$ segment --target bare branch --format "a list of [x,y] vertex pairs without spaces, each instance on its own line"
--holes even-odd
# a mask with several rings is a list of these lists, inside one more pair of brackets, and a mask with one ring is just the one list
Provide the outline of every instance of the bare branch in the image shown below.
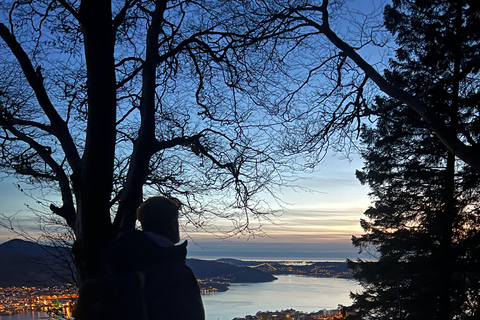
[[7,129],[20,139],[30,145],[53,171],[55,173],[55,177],[58,182],[62,196],[63,205],[60,209],[52,205],[51,207],[52,211],[65,219],[70,227],[74,228],[75,224],[75,211],[73,199],[69,184],[69,180],[62,167],[58,164],[55,161],[51,156],[51,152],[46,148],[42,146],[31,138],[10,125]]
[[55,0],[57,1],[78,20],[80,21],[80,17],[78,12],[65,0]]
[[77,169],[80,162],[80,158],[75,145],[66,125],[53,106],[47,94],[43,85],[43,81],[35,71],[29,58],[15,38],[9,31],[7,27],[0,23],[0,36],[8,46],[19,62],[24,74],[35,93],[38,101],[43,110],[49,119],[51,123],[52,130],[62,145],[70,165],[73,170]]

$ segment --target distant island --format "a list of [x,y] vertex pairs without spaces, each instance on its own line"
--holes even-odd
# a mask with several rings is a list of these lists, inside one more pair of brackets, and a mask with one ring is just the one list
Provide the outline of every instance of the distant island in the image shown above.
[[349,279],[353,278],[353,275],[345,262],[313,262],[305,261],[301,262],[295,261],[296,262],[288,261],[245,261],[234,259],[218,259],[217,262],[221,262],[237,266],[248,267],[258,270],[264,271],[273,275],[288,274],[292,274],[316,277],[341,278],[345,278]]
[[192,269],[198,280],[201,290],[205,293],[216,291],[219,292],[227,291],[230,283],[243,283],[268,282],[276,280],[277,278],[271,274],[261,269],[252,268],[248,266],[237,265],[229,263],[226,263],[220,260],[210,261],[212,260],[187,259],[187,265]]

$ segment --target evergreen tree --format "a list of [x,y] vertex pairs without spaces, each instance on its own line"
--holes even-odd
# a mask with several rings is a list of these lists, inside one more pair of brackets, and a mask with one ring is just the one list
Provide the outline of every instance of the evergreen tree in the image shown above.
[[[370,185],[374,205],[365,212],[368,219],[361,222],[366,234],[353,239],[353,244],[362,250],[372,250],[379,256],[373,261],[348,261],[364,288],[362,292],[352,294],[355,303],[349,309],[355,313],[352,318],[395,319],[471,319],[480,317],[478,292],[479,286],[478,250],[480,237],[478,227],[480,213],[478,203],[478,175],[446,149],[418,115],[394,100],[378,98],[372,109],[380,115],[374,128],[363,130],[365,168],[356,174],[361,182]],[[461,72],[477,57],[480,36],[478,19],[463,2],[438,1],[410,1],[398,0],[385,9],[385,25],[396,37],[399,47],[396,58],[386,76],[394,84],[436,106],[436,113],[449,121],[449,129],[468,138],[479,134],[478,123],[471,121],[472,115],[478,113],[478,99],[477,78],[470,78],[459,81]]]

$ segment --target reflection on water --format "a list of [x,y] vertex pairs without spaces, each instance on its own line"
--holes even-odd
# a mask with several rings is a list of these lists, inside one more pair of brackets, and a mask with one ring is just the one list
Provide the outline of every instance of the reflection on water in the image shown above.
[[52,320],[55,318],[50,317],[47,313],[43,312],[35,311],[27,311],[19,313],[8,316],[0,316],[0,320]]
[[42,308],[35,310],[28,308],[18,310],[14,313],[10,315],[0,315],[0,320],[60,320],[73,319],[71,315],[70,305],[69,305],[62,308],[58,308],[54,315],[52,312],[48,313],[45,308]]
[[250,283],[232,284],[227,292],[222,292],[203,296],[207,320],[230,320],[236,317],[243,317],[248,314],[253,315],[260,311],[270,311],[283,310],[292,308],[299,311],[310,312],[326,309],[336,309],[339,304],[347,305],[351,303],[349,296],[350,291],[359,291],[360,287],[355,281],[344,279],[304,277],[292,275],[286,276],[277,276],[278,280],[266,283]]

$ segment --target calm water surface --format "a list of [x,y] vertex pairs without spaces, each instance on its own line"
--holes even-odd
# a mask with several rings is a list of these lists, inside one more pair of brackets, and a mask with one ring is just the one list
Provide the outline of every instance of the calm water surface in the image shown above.
[[289,275],[287,276],[277,276],[278,280],[266,283],[250,283],[232,284],[227,292],[216,293],[203,296],[203,300],[206,312],[206,320],[230,320],[236,317],[243,317],[248,314],[253,315],[260,311],[270,311],[283,310],[292,308],[299,311],[310,312],[317,311],[323,309],[333,309],[337,308],[339,304],[347,305],[351,303],[349,296],[350,291],[355,292],[361,288],[355,281],[344,279],[304,277]]
[[[349,293],[360,289],[360,286],[351,280],[341,279],[304,277],[290,275],[286,276],[277,276],[278,280],[266,283],[248,283],[232,284],[227,292],[204,295],[203,300],[206,313],[206,320],[230,320],[236,317],[243,317],[248,314],[253,315],[260,311],[270,311],[283,310],[292,308],[299,311],[310,312],[326,309],[335,309],[339,304],[350,305]],[[10,316],[0,316],[0,320],[24,320],[51,319],[47,314],[39,312],[29,312]]]

